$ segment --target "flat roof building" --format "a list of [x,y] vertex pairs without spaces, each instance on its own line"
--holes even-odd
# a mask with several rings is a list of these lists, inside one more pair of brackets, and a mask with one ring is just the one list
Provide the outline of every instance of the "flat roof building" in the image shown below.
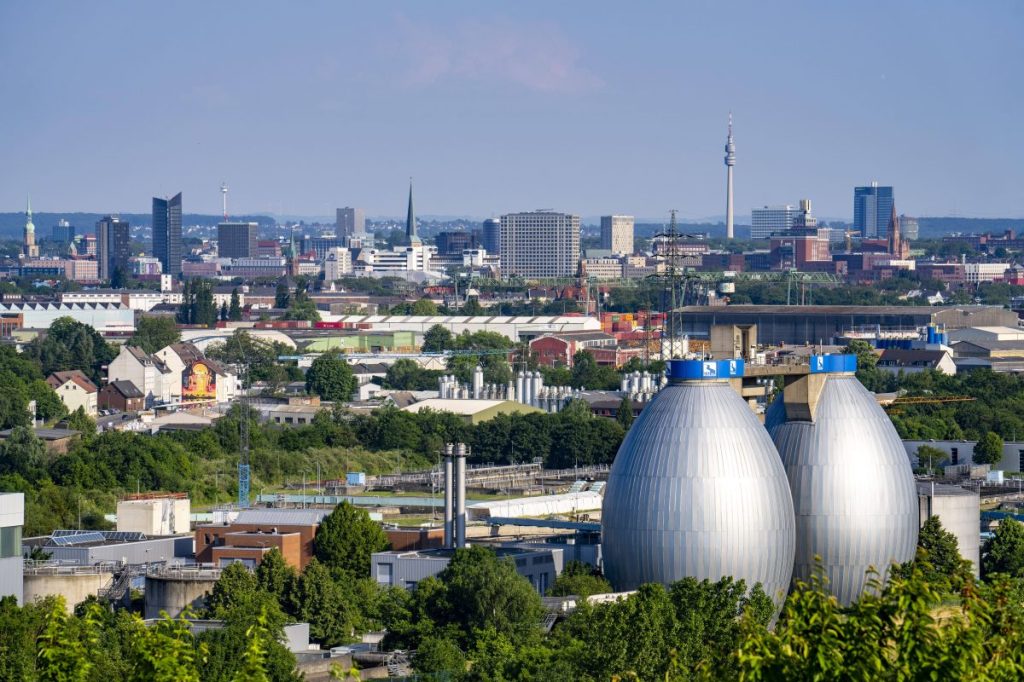
[[530,212],[501,215],[501,267],[503,276],[519,276],[529,278],[563,278],[576,277],[580,254],[580,217],[575,215],[544,211]]
[[1017,315],[1013,312],[997,306],[839,306],[730,305],[726,306],[687,306],[680,308],[681,333],[697,339],[710,339],[711,327],[717,325],[756,326],[758,343],[769,346],[832,343],[834,339],[856,331],[896,331],[913,332],[933,324],[942,325],[948,330],[979,326],[1005,326],[1016,325]]
[[258,222],[223,222],[218,225],[218,256],[222,258],[254,258],[258,256]]
[[[428,577],[436,576],[446,568],[456,550],[450,549],[428,549],[430,550],[377,552],[371,555],[371,576],[380,586],[414,588],[418,582]],[[500,547],[493,549],[499,558],[513,562],[518,573],[529,580],[532,586],[542,595],[552,586],[563,568],[563,549],[537,544],[536,546]]]

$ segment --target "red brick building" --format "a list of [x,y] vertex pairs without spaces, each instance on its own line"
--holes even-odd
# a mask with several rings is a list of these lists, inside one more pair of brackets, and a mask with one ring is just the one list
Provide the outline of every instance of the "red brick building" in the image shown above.
[[312,559],[314,550],[313,542],[320,523],[332,510],[323,509],[243,509],[230,523],[199,524],[195,530],[195,555],[197,563],[210,563],[220,566],[236,561],[241,561],[251,567],[258,565],[265,553],[276,547],[281,551],[286,563],[301,571]]

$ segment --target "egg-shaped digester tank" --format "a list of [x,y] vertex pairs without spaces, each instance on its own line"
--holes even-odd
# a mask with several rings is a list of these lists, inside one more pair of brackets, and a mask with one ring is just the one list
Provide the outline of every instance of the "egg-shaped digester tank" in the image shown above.
[[746,581],[748,589],[758,582],[779,606],[790,583],[795,541],[793,508],[789,485],[779,456],[765,428],[728,381],[743,376],[743,361],[673,361],[669,363],[669,384],[658,393],[630,428],[610,471],[602,512],[602,548],[605,574],[616,590],[631,590],[648,581],[669,584],[685,577],[714,580],[727,576]]
[[776,399],[767,412],[765,424],[776,445],[787,473],[795,508],[797,538],[793,577],[807,582],[815,571],[816,555],[820,558],[829,589],[844,606],[855,600],[864,592],[870,567],[884,575],[891,563],[909,561],[915,556],[919,519],[918,498],[909,458],[890,419],[855,376],[856,356],[811,356],[811,374],[787,386],[783,395]]

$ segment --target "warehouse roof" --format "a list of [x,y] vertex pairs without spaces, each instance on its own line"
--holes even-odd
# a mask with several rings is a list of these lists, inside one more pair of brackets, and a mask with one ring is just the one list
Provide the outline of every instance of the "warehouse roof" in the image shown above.
[[680,309],[682,313],[701,313],[740,314],[744,313],[763,314],[835,315],[912,315],[931,316],[941,312],[958,310],[967,313],[996,309],[1002,310],[1001,306],[879,306],[843,305],[767,305],[736,304],[725,306],[685,306]]

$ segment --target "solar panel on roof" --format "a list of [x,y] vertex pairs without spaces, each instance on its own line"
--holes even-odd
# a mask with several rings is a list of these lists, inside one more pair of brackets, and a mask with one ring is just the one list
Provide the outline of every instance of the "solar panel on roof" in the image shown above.
[[107,541],[118,542],[136,542],[146,539],[145,533],[134,531],[102,531],[103,536]]
[[72,546],[97,542],[101,543],[105,541],[103,533],[96,531],[83,531],[71,534],[55,536],[51,536],[50,542],[52,546]]

